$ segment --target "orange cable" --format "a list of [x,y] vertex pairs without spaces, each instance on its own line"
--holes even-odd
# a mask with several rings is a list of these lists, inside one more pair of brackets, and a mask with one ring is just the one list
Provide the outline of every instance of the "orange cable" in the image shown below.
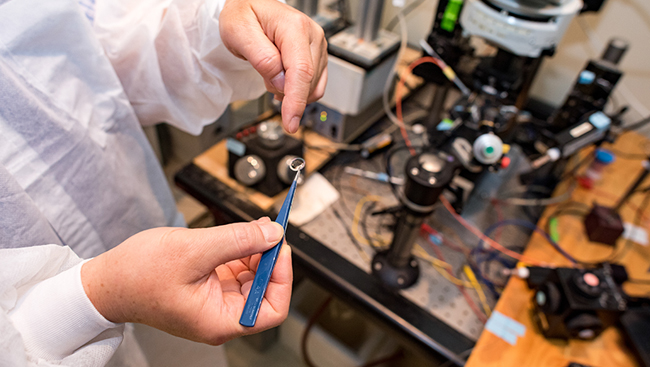
[[440,60],[427,56],[419,59],[410,64],[407,72],[402,74],[399,81],[395,91],[396,107],[396,116],[398,120],[401,133],[404,140],[412,156],[416,156],[416,152],[412,145],[407,132],[403,121],[402,108],[402,90],[404,87],[405,82],[405,78],[412,72],[414,68],[423,63],[429,62],[436,65],[442,69],[444,68],[444,64],[441,65]]
[[548,267],[548,265],[536,260],[508,249],[490,238],[477,229],[456,213],[447,199],[441,195],[440,200],[449,212],[453,215],[455,219],[471,232],[493,248],[498,251],[519,261],[532,265],[544,267]]

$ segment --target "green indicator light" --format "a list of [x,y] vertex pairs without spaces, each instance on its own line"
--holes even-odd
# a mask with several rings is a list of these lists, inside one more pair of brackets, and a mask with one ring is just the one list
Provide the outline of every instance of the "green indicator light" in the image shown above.
[[324,122],[327,120],[327,113],[323,111],[323,113],[322,111],[320,115],[320,119],[323,123]]
[[491,146],[488,147],[487,146],[485,150],[487,154],[493,154],[494,152],[494,148]]

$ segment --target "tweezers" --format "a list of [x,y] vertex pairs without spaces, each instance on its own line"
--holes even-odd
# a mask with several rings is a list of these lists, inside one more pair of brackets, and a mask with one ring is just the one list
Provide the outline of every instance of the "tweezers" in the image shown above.
[[[284,236],[277,245],[263,253],[258,266],[249,295],[247,299],[239,323],[244,326],[251,327],[254,326],[267,288],[281,247],[284,240]],[[286,232],[289,216],[300,173],[305,164],[304,160],[300,158],[295,158],[290,165],[290,169],[297,173],[290,187],[287,195],[283,203],[275,222],[281,224]]]

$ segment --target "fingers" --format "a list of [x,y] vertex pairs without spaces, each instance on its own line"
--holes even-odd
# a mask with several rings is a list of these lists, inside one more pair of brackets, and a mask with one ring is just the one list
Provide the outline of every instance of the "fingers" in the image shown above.
[[293,278],[291,259],[291,248],[287,245],[283,245],[277,260],[275,268],[265,294],[256,325],[261,330],[279,325],[286,318],[288,314],[290,303]]
[[309,18],[305,17],[297,21],[298,32],[283,32],[276,41],[281,53],[286,75],[282,112],[283,125],[288,132],[293,133],[297,131],[300,121],[309,98],[321,78],[322,73],[326,66],[327,59],[323,57],[323,52],[325,43],[321,27],[313,24]]
[[278,243],[285,234],[281,225],[267,219],[249,223],[238,223],[211,228],[190,230],[173,233],[177,237],[179,232],[183,238],[179,241],[190,250],[188,253],[194,266],[199,274],[209,274],[219,265],[266,251]]
[[219,25],[222,39],[225,45],[234,55],[246,59],[263,76],[267,89],[283,102],[282,113],[283,126],[290,133],[296,132],[307,103],[313,101],[323,94],[324,86],[320,85],[327,62],[327,46],[322,28],[307,16],[292,8],[275,0],[259,0],[255,1],[237,0],[229,0],[220,14]]
[[220,16],[220,29],[224,43],[232,53],[248,60],[251,64],[264,78],[267,89],[283,102],[282,113],[283,126],[290,133],[296,132],[307,103],[315,100],[322,95],[324,85],[317,91],[323,79],[321,76],[327,66],[327,46],[322,28],[307,16],[292,8],[275,0],[241,1],[232,0],[227,2]]
[[327,83],[328,71],[326,66],[320,79],[314,90],[311,94],[308,100],[308,103],[312,103],[318,100],[323,97]]
[[[280,52],[265,33],[259,22],[257,15],[252,6],[243,6],[239,3],[231,4],[227,2],[220,16],[220,32],[225,45],[234,55],[248,60],[251,64],[264,79],[268,90],[273,93],[282,93],[284,89],[285,79],[284,69]],[[279,7],[274,4],[267,4],[272,7],[270,12],[276,13]],[[277,1],[277,5],[283,5]]]

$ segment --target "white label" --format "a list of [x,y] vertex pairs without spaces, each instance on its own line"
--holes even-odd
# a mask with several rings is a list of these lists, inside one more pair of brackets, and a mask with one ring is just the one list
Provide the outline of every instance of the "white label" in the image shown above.
[[647,231],[643,228],[629,223],[624,223],[624,233],[622,234],[622,238],[631,240],[643,246],[648,246],[648,235]]
[[592,130],[594,128],[592,124],[588,122],[584,122],[584,123],[570,130],[570,134],[573,138],[577,138]]

